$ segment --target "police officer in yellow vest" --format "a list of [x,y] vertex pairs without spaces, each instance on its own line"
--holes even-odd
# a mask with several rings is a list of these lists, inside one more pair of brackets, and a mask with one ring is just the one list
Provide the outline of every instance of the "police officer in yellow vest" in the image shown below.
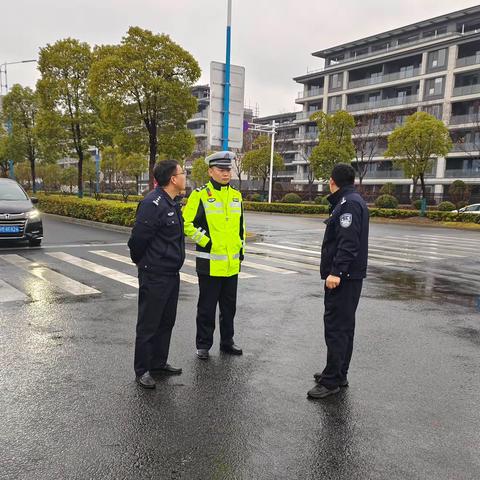
[[199,280],[199,298],[197,308],[197,329],[196,340],[197,356],[201,359],[208,359],[213,340],[217,303],[220,310],[220,350],[228,354],[241,355],[242,351],[234,342],[234,318],[236,310],[237,287],[241,261],[243,260],[246,234],[241,193],[230,185],[232,161],[235,157],[234,152],[222,151],[208,156],[205,161],[209,167],[210,182],[191,193],[183,213],[185,234],[196,242],[196,268]]

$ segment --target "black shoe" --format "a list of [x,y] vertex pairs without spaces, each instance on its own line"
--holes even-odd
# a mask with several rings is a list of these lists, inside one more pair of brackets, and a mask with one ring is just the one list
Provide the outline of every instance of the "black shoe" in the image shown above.
[[243,353],[242,349],[236,345],[234,344],[230,345],[220,345],[220,351],[232,355],[242,355]]
[[167,363],[163,366],[157,368],[151,369],[151,374],[176,375],[178,375],[182,373],[182,368],[177,368]]
[[[315,373],[314,375],[314,379],[317,384],[319,384],[322,378],[322,373]],[[346,379],[340,383],[338,387],[345,388],[349,386],[348,380]]]
[[337,394],[340,390],[339,386],[333,389],[329,389],[326,387],[322,385],[317,385],[308,391],[307,395],[309,398],[318,399],[322,399],[327,397],[331,395]]
[[209,357],[209,350],[207,349],[197,349],[196,354],[199,359],[203,360],[207,360]]
[[143,375],[139,376],[136,377],[136,380],[137,384],[146,389],[153,389],[157,386],[153,378],[151,377],[150,372],[146,371]]

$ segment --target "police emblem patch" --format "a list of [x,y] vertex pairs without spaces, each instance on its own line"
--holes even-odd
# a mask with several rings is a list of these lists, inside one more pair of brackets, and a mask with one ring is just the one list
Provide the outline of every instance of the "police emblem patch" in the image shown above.
[[207,201],[211,203],[215,202],[217,200],[214,198],[208,198]]
[[352,223],[352,214],[348,213],[347,213],[340,216],[340,223],[341,227],[346,228],[350,227],[350,226]]
[[241,200],[238,198],[233,198],[232,201],[234,202],[238,202]]
[[167,215],[169,216],[173,216],[174,214],[173,210],[171,213],[170,211]]

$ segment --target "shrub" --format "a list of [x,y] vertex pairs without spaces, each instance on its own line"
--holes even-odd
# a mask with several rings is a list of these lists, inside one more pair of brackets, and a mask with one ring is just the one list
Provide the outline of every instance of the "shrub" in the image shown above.
[[381,195],[392,195],[392,197],[395,193],[395,187],[393,183],[387,183],[381,187],[380,192]]
[[38,195],[39,201],[38,208],[45,213],[49,213],[76,218],[124,226],[132,226],[135,220],[137,204],[133,203],[127,203],[119,201],[105,200],[96,200],[89,198],[80,199],[72,196],[48,195]]
[[328,196],[329,195],[323,196],[320,195],[316,197],[314,201],[316,202],[314,203],[320,205],[324,205],[328,206],[329,205],[328,198],[327,200]]
[[438,211],[450,212],[455,209],[455,205],[451,202],[447,201],[444,201],[439,204],[437,208]]
[[398,206],[398,202],[397,198],[392,195],[388,195],[386,194],[378,197],[375,202],[375,206],[379,208],[392,209],[396,209]]
[[262,195],[258,193],[253,193],[255,194],[251,194],[247,197],[249,201],[256,202],[262,202],[263,200],[263,199]]
[[421,208],[422,201],[421,199],[417,199],[412,202],[412,207],[417,210],[420,210]]
[[292,193],[288,193],[281,199],[282,203],[290,203],[294,204],[301,203],[302,199],[301,198],[298,194]]

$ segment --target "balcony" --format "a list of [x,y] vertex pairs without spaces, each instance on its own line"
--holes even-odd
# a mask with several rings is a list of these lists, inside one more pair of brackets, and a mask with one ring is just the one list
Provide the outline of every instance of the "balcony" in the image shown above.
[[463,124],[476,123],[480,124],[480,114],[466,114],[464,115],[452,115],[450,119],[449,125],[458,125]]
[[478,55],[469,56],[461,58],[456,59],[456,67],[458,68],[467,66],[480,64],[480,55],[476,54]]
[[316,141],[318,138],[319,133],[317,132],[303,132],[305,133],[300,133],[296,135],[295,139],[297,142],[300,141]]
[[298,93],[297,100],[303,100],[309,98],[323,95],[324,91],[325,90],[321,87],[316,87],[309,89],[306,91],[302,91]]
[[450,152],[470,152],[479,151],[480,149],[480,144],[478,143],[466,142],[464,143],[455,143],[452,148]]
[[195,136],[200,136],[207,135],[206,129],[204,128],[199,128],[195,129],[190,129],[190,132]]
[[365,176],[365,179],[402,179],[407,178],[404,173],[403,170],[379,170],[375,171],[368,171]]
[[309,119],[311,115],[322,110],[314,110],[316,111],[302,112],[298,112],[296,115],[296,121],[305,120]]
[[445,170],[445,177],[448,178],[476,178],[474,177],[480,178],[480,169],[478,168],[476,169],[453,169],[449,170],[449,169]]
[[200,120],[208,120],[208,111],[205,111],[205,110],[201,112],[198,112],[191,117],[191,118],[186,121],[188,122],[192,122]]
[[349,82],[349,89],[359,88],[360,87],[379,84],[384,83],[415,77],[421,74],[421,68],[414,68],[416,69],[405,71],[401,71],[389,74],[381,75],[358,80]]
[[284,170],[286,171],[281,171],[275,172],[274,170],[274,176],[279,177],[286,178],[284,177],[294,178],[297,172],[295,171],[297,170],[292,171]]
[[379,50],[378,51],[365,53],[365,54],[343,59],[344,60],[337,61],[325,67],[325,70],[332,68],[345,63],[349,63],[358,61],[366,58],[373,57],[404,49],[424,43],[428,43],[450,37],[459,37],[468,35],[466,34],[462,34],[458,32],[448,32],[435,36],[436,37],[422,38],[418,39],[398,45]]
[[347,105],[347,111],[353,112],[354,111],[370,110],[374,109],[390,107],[399,106],[415,103],[419,101],[418,95],[412,95],[408,96],[396,97],[378,100],[372,100],[370,101]]
[[478,93],[480,93],[480,82],[479,84],[467,85],[468,86],[455,87],[453,90],[453,96],[459,96],[470,95]]

